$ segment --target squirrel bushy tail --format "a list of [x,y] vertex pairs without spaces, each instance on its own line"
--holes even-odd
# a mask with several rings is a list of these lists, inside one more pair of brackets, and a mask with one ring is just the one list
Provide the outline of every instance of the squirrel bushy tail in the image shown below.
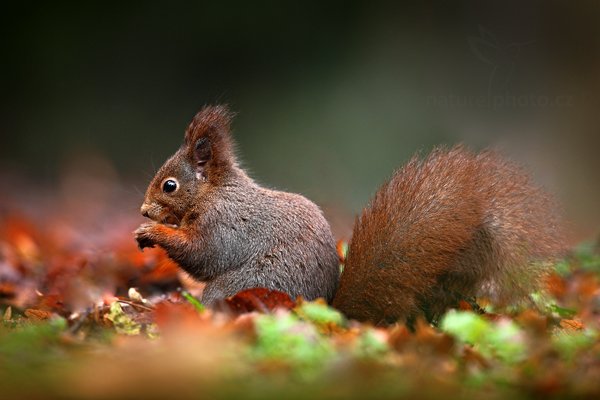
[[543,190],[533,184],[527,173],[519,166],[493,151],[473,153],[461,146],[449,149],[439,148],[424,158],[414,157],[379,189],[369,205],[356,220],[344,269],[333,305],[351,318],[385,324],[396,321],[410,321],[419,316],[434,319],[462,299],[483,296],[502,303],[520,300],[536,289],[549,268],[550,262],[563,250],[557,214],[552,200]]

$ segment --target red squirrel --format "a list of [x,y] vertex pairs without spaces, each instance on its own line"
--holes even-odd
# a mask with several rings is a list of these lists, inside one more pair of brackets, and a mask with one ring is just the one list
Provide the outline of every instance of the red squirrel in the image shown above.
[[206,282],[202,302],[213,307],[222,300],[245,289],[261,287],[285,292],[293,298],[300,296],[308,300],[323,298],[350,318],[381,324],[412,321],[420,315],[432,320],[463,299],[484,296],[503,302],[520,300],[537,288],[551,261],[561,253],[562,245],[557,215],[550,197],[533,183],[521,167],[490,151],[473,153],[461,146],[448,149],[438,148],[424,158],[415,156],[378,190],[371,202],[356,220],[343,272],[340,276],[336,244],[329,225],[318,207],[303,196],[264,188],[255,183],[237,164],[230,129],[232,115],[225,106],[205,106],[193,119],[186,131],[182,146],[159,170],[147,189],[141,213],[153,221],[141,225],[134,233],[140,248],[159,246],[183,269],[196,279]]

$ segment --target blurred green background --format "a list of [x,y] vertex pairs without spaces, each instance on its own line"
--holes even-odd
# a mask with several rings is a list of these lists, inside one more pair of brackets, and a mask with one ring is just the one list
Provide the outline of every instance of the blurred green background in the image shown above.
[[110,177],[143,190],[154,171],[179,145],[188,122],[203,104],[226,102],[238,114],[233,127],[242,162],[259,182],[274,187],[303,193],[346,221],[367,202],[376,187],[417,150],[428,151],[433,145],[465,142],[475,148],[496,146],[530,167],[537,179],[559,196],[576,237],[598,232],[600,189],[599,170],[600,6],[598,2],[528,1],[381,2],[377,1],[279,2],[210,1],[194,2],[21,2],[5,6],[0,17],[1,49],[0,167],[4,175],[52,185],[71,169],[110,168]]

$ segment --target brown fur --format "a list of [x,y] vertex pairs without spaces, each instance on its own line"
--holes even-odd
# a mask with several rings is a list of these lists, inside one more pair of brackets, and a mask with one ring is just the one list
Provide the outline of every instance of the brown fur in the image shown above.
[[424,159],[414,157],[378,190],[371,203],[356,221],[343,274],[333,305],[350,317],[382,324],[400,320],[409,321],[420,315],[433,319],[461,299],[477,296],[488,296],[500,302],[517,301],[536,289],[549,264],[543,264],[563,250],[552,200],[541,190],[532,184],[527,174],[518,166],[490,151],[474,154],[459,146],[448,150],[439,148]]

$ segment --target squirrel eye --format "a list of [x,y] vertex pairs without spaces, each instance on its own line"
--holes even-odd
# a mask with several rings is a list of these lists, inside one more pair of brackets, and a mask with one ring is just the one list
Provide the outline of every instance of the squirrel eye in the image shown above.
[[163,192],[167,193],[171,193],[175,191],[176,190],[178,186],[177,182],[173,179],[167,179],[163,184]]

